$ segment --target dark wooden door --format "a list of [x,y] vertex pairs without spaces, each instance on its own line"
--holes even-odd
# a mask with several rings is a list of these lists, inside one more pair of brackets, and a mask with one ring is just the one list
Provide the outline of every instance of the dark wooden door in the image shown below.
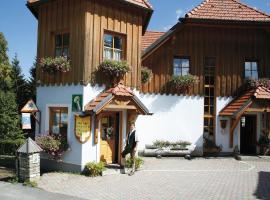
[[240,148],[241,154],[256,154],[256,116],[254,115],[248,115],[241,118],[241,125],[240,123],[241,129],[240,144]]

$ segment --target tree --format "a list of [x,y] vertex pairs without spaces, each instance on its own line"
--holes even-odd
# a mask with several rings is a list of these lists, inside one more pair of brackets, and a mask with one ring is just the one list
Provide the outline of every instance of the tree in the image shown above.
[[25,79],[21,69],[20,63],[16,54],[12,61],[12,70],[11,75],[12,83],[12,88],[16,95],[16,98],[19,110],[26,104],[29,99],[30,93],[29,95],[28,83],[26,79]]
[[2,32],[0,32],[0,90],[7,91],[10,89],[12,85],[12,81],[10,76],[11,72],[11,68],[9,62],[8,55],[7,57],[8,46],[7,42]]
[[29,98],[34,100],[35,102],[36,100],[36,70],[37,62],[36,60],[33,64],[33,65],[30,69],[30,79],[28,81],[28,85],[29,95],[30,93]]
[[16,139],[24,137],[20,128],[20,117],[18,113],[18,107],[16,101],[16,96],[12,89],[12,80],[11,71],[12,71],[7,54],[8,47],[7,46],[7,42],[4,37],[3,33],[0,32],[0,139]]
[[15,94],[11,92],[8,92],[0,91],[0,139],[16,139],[23,138],[23,136],[22,132],[20,128],[20,118],[18,114],[18,110],[16,102]]

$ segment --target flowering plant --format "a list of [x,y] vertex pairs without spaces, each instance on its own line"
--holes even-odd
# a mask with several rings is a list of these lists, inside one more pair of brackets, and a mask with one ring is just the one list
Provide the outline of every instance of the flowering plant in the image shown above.
[[65,57],[59,56],[61,57],[54,57],[56,58],[49,57],[45,58],[41,58],[39,64],[43,71],[49,73],[49,74],[53,74],[58,71],[64,73],[65,73],[71,70],[70,60],[69,60]]

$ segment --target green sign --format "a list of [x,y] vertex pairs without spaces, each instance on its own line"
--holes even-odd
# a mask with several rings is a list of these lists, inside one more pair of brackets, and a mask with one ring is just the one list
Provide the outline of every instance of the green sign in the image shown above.
[[72,112],[78,112],[82,111],[83,99],[83,95],[77,94],[79,95],[72,95]]

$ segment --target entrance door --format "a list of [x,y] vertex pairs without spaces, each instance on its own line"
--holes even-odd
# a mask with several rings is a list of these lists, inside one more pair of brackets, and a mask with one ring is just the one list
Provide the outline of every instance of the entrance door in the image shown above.
[[256,119],[257,119],[255,115],[248,115],[241,118],[241,127],[240,146],[240,150],[242,154],[256,154]]
[[119,113],[107,113],[109,114],[104,114],[101,119],[100,141],[100,161],[104,162],[107,164],[117,163],[118,161],[118,156],[119,136]]

